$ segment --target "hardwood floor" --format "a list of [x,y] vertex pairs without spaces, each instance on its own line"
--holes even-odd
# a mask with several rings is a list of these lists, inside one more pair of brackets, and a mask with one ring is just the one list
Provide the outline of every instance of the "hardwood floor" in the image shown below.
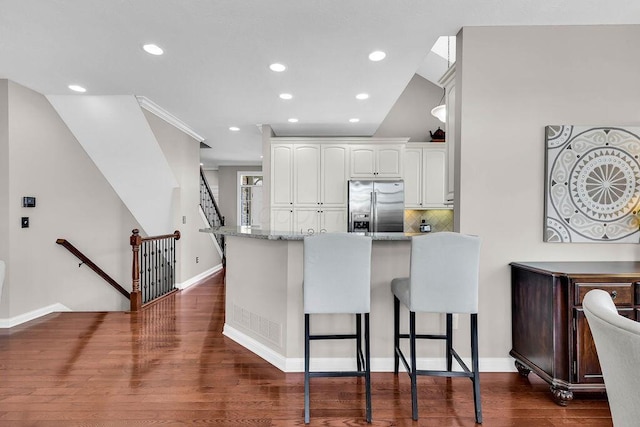
[[[303,374],[285,374],[221,334],[224,320],[224,288],[222,275],[218,274],[136,315],[120,312],[100,313],[59,313],[7,330],[0,330],[0,426],[142,426],[146,425],[279,426],[303,425]],[[608,405],[604,399],[576,399],[565,409],[551,402],[547,385],[533,374],[524,379],[515,373],[482,373],[481,378],[484,426],[612,426]],[[468,379],[419,378],[420,421],[411,421],[409,381],[406,374],[373,373],[373,426],[474,426],[471,384]],[[359,380],[344,378],[321,378],[311,380],[311,426],[347,426],[364,425],[364,390]]]

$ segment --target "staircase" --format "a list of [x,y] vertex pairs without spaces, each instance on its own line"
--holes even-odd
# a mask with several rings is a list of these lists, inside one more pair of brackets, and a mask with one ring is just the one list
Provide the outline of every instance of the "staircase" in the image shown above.
[[[208,223],[209,227],[214,228],[220,227],[225,225],[225,218],[221,214],[210,187],[204,174],[204,171],[200,167],[200,205]],[[225,264],[225,253],[224,236],[221,234],[213,233],[218,244],[221,253],[223,266]]]

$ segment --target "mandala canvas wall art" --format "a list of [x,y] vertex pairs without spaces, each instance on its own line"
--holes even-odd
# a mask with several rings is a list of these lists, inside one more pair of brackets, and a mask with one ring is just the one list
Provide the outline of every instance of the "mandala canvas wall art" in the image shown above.
[[639,243],[640,161],[640,127],[599,127],[562,125],[546,127],[545,215],[544,242],[590,242]]

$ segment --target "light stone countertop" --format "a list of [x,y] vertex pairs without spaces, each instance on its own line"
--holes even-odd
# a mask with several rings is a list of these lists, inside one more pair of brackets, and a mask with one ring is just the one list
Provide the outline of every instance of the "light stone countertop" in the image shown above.
[[[271,240],[301,240],[310,233],[293,233],[289,232],[272,230],[253,227],[236,227],[226,226],[224,227],[205,228],[198,231],[202,232],[220,234],[227,236],[244,237]],[[397,241],[410,240],[412,236],[421,235],[425,233],[383,232],[376,233],[357,233],[359,234],[371,236],[373,241]]]

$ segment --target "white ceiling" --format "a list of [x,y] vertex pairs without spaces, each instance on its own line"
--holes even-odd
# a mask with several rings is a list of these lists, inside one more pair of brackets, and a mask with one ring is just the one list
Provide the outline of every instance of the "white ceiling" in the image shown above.
[[[146,97],[186,123],[213,148],[201,150],[204,166],[260,163],[261,137],[257,124],[270,124],[278,136],[309,135],[372,135],[416,71],[433,81],[446,61],[427,55],[439,35],[455,35],[462,26],[496,25],[625,24],[640,23],[640,1],[636,0],[482,0],[435,1],[431,0],[7,0],[0,0],[0,78],[7,78],[47,95],[70,94],[68,84],[82,84],[90,95],[136,95]],[[143,43],[156,43],[165,50],[165,55],[153,58],[140,48]],[[386,60],[375,63],[366,58],[373,49],[387,52]],[[284,73],[273,73],[267,66],[278,61],[289,67]],[[357,101],[354,96],[362,91],[371,94],[367,101]],[[293,100],[283,101],[277,96],[284,91],[293,94]],[[299,118],[298,124],[287,123],[289,117]],[[348,123],[353,116],[360,119],[359,124]],[[240,132],[230,132],[229,126],[239,126]]]

